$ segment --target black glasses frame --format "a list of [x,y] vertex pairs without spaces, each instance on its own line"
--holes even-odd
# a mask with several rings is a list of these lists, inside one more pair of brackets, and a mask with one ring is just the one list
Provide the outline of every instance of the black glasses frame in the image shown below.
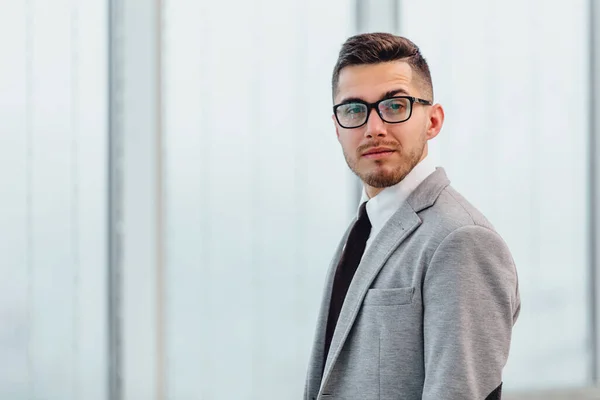
[[[360,100],[354,100],[341,103],[333,106],[333,112],[338,123],[342,127],[346,129],[355,129],[364,126],[368,121],[371,114],[371,110],[375,109],[382,121],[392,124],[401,123],[407,121],[412,115],[413,107],[414,103],[425,105],[432,105],[433,102],[412,96],[395,96],[391,97],[385,98],[374,103],[370,103]],[[410,108],[408,116],[404,120],[398,121],[387,121],[383,116],[380,109],[378,107],[380,103],[394,99],[408,99],[410,103]],[[357,126],[344,126],[340,121],[336,110],[341,106],[355,103],[364,104],[367,108],[366,120],[361,124]]]

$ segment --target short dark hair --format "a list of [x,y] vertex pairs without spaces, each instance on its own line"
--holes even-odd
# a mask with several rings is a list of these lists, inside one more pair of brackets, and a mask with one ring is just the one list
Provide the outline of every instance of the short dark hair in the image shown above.
[[341,70],[346,67],[356,65],[376,64],[385,62],[396,61],[405,61],[421,79],[423,94],[430,97],[428,100],[433,101],[433,89],[430,71],[428,64],[418,48],[413,42],[406,38],[388,33],[365,33],[353,36],[347,39],[343,45],[339,53],[338,59],[334,68],[332,80],[332,86],[333,98],[337,93],[337,88]]

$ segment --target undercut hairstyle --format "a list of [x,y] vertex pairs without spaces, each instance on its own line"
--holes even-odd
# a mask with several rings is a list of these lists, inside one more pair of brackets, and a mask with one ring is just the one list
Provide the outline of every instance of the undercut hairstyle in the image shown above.
[[366,33],[353,36],[347,39],[340,50],[338,58],[334,68],[332,80],[332,85],[333,99],[337,95],[339,79],[342,69],[349,66],[375,64],[394,61],[402,61],[407,63],[411,68],[415,75],[413,79],[418,79],[417,84],[422,91],[422,95],[427,100],[433,101],[433,89],[431,75],[428,64],[418,48],[413,42],[406,38],[387,33]]

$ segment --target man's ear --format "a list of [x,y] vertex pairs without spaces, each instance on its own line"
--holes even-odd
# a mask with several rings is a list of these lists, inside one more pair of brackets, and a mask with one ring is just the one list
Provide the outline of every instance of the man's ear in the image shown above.
[[429,111],[428,128],[426,132],[426,137],[428,141],[436,137],[439,133],[443,125],[444,120],[445,116],[443,108],[440,104],[434,104]]
[[339,130],[338,125],[336,120],[335,115],[332,115],[332,121],[333,121],[336,133],[336,135],[339,141]]

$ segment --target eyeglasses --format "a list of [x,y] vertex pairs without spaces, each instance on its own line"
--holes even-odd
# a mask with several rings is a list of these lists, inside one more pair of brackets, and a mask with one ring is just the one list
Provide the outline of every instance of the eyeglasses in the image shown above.
[[340,126],[347,129],[357,128],[362,126],[367,123],[369,117],[372,109],[376,109],[377,113],[384,122],[393,124],[407,121],[412,115],[413,104],[417,103],[425,105],[432,105],[432,102],[411,96],[395,96],[397,97],[386,98],[374,103],[369,103],[359,100],[355,100],[345,103],[338,104],[333,107],[334,114]]

